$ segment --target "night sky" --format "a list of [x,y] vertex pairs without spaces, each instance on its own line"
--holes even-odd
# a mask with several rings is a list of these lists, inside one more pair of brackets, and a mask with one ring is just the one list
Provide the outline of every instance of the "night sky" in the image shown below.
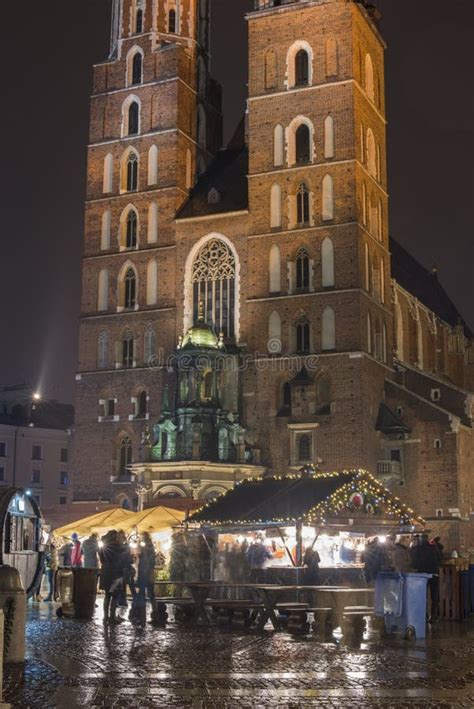
[[[93,63],[108,57],[110,0],[49,0],[45,2],[6,3],[2,10],[3,97],[0,124],[3,140],[1,166],[1,239],[0,319],[2,332],[0,356],[0,385],[26,382],[41,388],[47,397],[72,401],[76,363],[89,98]],[[376,0],[383,15],[382,30],[388,45],[387,72],[389,135],[389,187],[391,198],[391,233],[427,267],[437,266],[441,281],[469,324],[474,325],[472,200],[473,190],[473,96],[472,87],[474,4],[471,0]],[[213,0],[213,73],[224,85],[227,138],[244,110],[246,87],[246,24],[242,18],[250,0]]]

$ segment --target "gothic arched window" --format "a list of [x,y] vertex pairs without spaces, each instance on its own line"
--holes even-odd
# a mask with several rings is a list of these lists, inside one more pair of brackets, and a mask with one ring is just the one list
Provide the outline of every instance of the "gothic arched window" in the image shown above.
[[135,22],[135,33],[140,35],[143,31],[143,11],[139,8],[136,13]]
[[227,337],[233,337],[235,330],[234,320],[235,314],[235,286],[236,268],[235,257],[227,244],[218,239],[212,239],[201,248],[194,262],[192,274],[193,292],[193,304],[194,322],[198,321],[199,303],[203,304],[205,320],[214,327],[218,333],[222,332]]
[[308,163],[311,159],[310,132],[309,128],[306,124],[302,124],[297,128],[295,137],[296,147],[296,163]]
[[136,248],[137,244],[137,228],[138,224],[136,212],[132,208],[127,215],[126,224],[125,244],[126,248]]
[[126,191],[136,191],[138,187],[138,159],[137,155],[133,152],[131,152],[127,159],[126,182]]
[[130,105],[128,111],[128,135],[134,135],[138,134],[139,130],[139,115],[140,111],[139,104],[134,100]]
[[305,183],[301,183],[298,188],[297,195],[297,224],[300,226],[304,226],[309,224],[310,220],[309,195],[310,197],[308,188]]
[[136,304],[136,275],[134,269],[130,267],[127,271],[125,275],[124,282],[124,308],[134,308]]
[[132,462],[132,444],[131,440],[128,436],[124,436],[121,440],[119,444],[119,466],[118,475],[124,477],[130,475],[128,468]]
[[133,57],[132,64],[132,85],[142,84],[142,77],[143,59],[141,53],[137,52]]
[[173,8],[169,11],[168,24],[168,31],[171,35],[176,33],[176,12]]
[[298,252],[296,258],[296,285],[297,289],[301,290],[305,290],[309,289],[310,279],[310,269],[309,258],[308,253],[305,248],[301,248]]
[[135,352],[135,347],[134,338],[132,333],[127,332],[124,336],[122,343],[122,366],[125,368],[130,368],[134,366]]
[[310,327],[308,321],[303,321],[296,324],[296,349],[297,353],[302,354],[306,354],[310,352]]
[[303,48],[297,52],[295,59],[295,86],[304,86],[308,84],[309,80],[309,59],[308,54]]

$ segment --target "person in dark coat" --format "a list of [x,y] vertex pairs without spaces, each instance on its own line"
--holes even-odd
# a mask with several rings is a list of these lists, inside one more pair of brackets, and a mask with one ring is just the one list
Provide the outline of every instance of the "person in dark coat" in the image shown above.
[[438,547],[430,543],[427,535],[423,534],[421,538],[419,546],[415,547],[413,551],[412,562],[412,566],[416,572],[421,573],[431,574],[432,578],[428,580],[428,585],[431,601],[431,616],[428,621],[431,622],[438,616],[439,592],[439,567],[442,561],[442,555]]
[[387,556],[385,550],[380,542],[378,537],[375,537],[367,546],[363,555],[365,579],[368,584],[377,578],[378,573],[387,565]]
[[105,592],[104,605],[104,623],[115,623],[123,621],[116,614],[118,596],[123,587],[123,575],[128,562],[125,546],[120,542],[117,531],[112,530],[102,538],[103,546],[99,551],[99,558],[101,563],[100,582],[100,588]]
[[122,589],[119,595],[118,603],[119,607],[128,608],[127,593],[127,589],[129,589],[133,600],[137,594],[135,583],[134,555],[132,553],[131,548],[125,533],[123,530],[118,530],[118,541],[122,544],[124,553],[124,567]]
[[303,563],[305,570],[303,580],[304,585],[309,585],[311,586],[318,585],[319,581],[319,566],[321,559],[318,551],[311,547],[308,547],[305,551]]
[[137,583],[138,589],[138,596],[140,604],[144,605],[146,601],[147,594],[149,599],[153,604],[155,597],[154,587],[155,579],[155,572],[156,554],[150,534],[146,532],[142,535],[138,565]]
[[98,536],[95,532],[90,537],[85,540],[82,545],[83,557],[83,562],[84,568],[91,569],[97,569],[99,564],[98,563],[98,553],[99,551]]

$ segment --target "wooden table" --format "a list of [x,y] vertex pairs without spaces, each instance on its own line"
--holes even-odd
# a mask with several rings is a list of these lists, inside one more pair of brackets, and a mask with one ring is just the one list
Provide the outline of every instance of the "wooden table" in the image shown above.
[[[278,605],[283,595],[290,593],[295,593],[295,601],[282,602],[279,608],[301,608],[301,610],[310,609],[318,606],[317,596],[324,598],[323,604],[329,603],[333,610],[335,627],[341,626],[345,607],[349,598],[355,595],[375,593],[373,588],[355,588],[335,586],[316,586],[245,583],[229,583],[218,581],[181,582],[163,581],[156,584],[180,586],[188,589],[191,595],[193,606],[193,619],[197,622],[201,619],[209,625],[210,621],[205,605],[219,606],[219,598],[212,598],[211,591],[224,588],[237,588],[254,592],[258,597],[261,608],[256,626],[261,629],[270,620],[275,630],[281,629],[281,623],[277,615]],[[317,599],[300,602],[300,593],[313,594]],[[242,606],[247,603],[242,600]],[[239,600],[235,600],[236,606]],[[158,595],[157,601],[161,600]]]

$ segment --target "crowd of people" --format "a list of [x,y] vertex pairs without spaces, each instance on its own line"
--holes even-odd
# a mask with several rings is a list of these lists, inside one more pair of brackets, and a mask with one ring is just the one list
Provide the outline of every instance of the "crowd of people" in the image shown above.
[[375,581],[379,572],[389,570],[401,573],[408,573],[413,572],[431,574],[428,584],[431,603],[431,612],[430,621],[435,620],[438,614],[439,592],[439,568],[444,559],[443,548],[440,537],[436,537],[430,541],[427,534],[414,535],[410,542],[404,544],[404,539],[393,534],[388,536],[384,543],[377,537],[373,538],[366,547],[363,557],[365,576],[367,583],[371,583]]
[[52,534],[50,541],[45,550],[45,574],[48,581],[49,591],[44,601],[49,602],[55,599],[56,581],[58,568],[87,569],[96,570],[99,580],[99,587],[104,593],[104,623],[120,623],[124,619],[116,613],[118,608],[128,606],[127,593],[130,592],[132,600],[131,617],[145,608],[147,599],[153,603],[155,598],[154,590],[155,568],[163,568],[166,559],[160,551],[156,552],[150,533],[144,532],[135,543],[130,544],[124,532],[120,530],[110,530],[100,541],[97,534],[93,533],[81,543],[77,533],[71,534],[71,541],[59,547],[58,542]]

